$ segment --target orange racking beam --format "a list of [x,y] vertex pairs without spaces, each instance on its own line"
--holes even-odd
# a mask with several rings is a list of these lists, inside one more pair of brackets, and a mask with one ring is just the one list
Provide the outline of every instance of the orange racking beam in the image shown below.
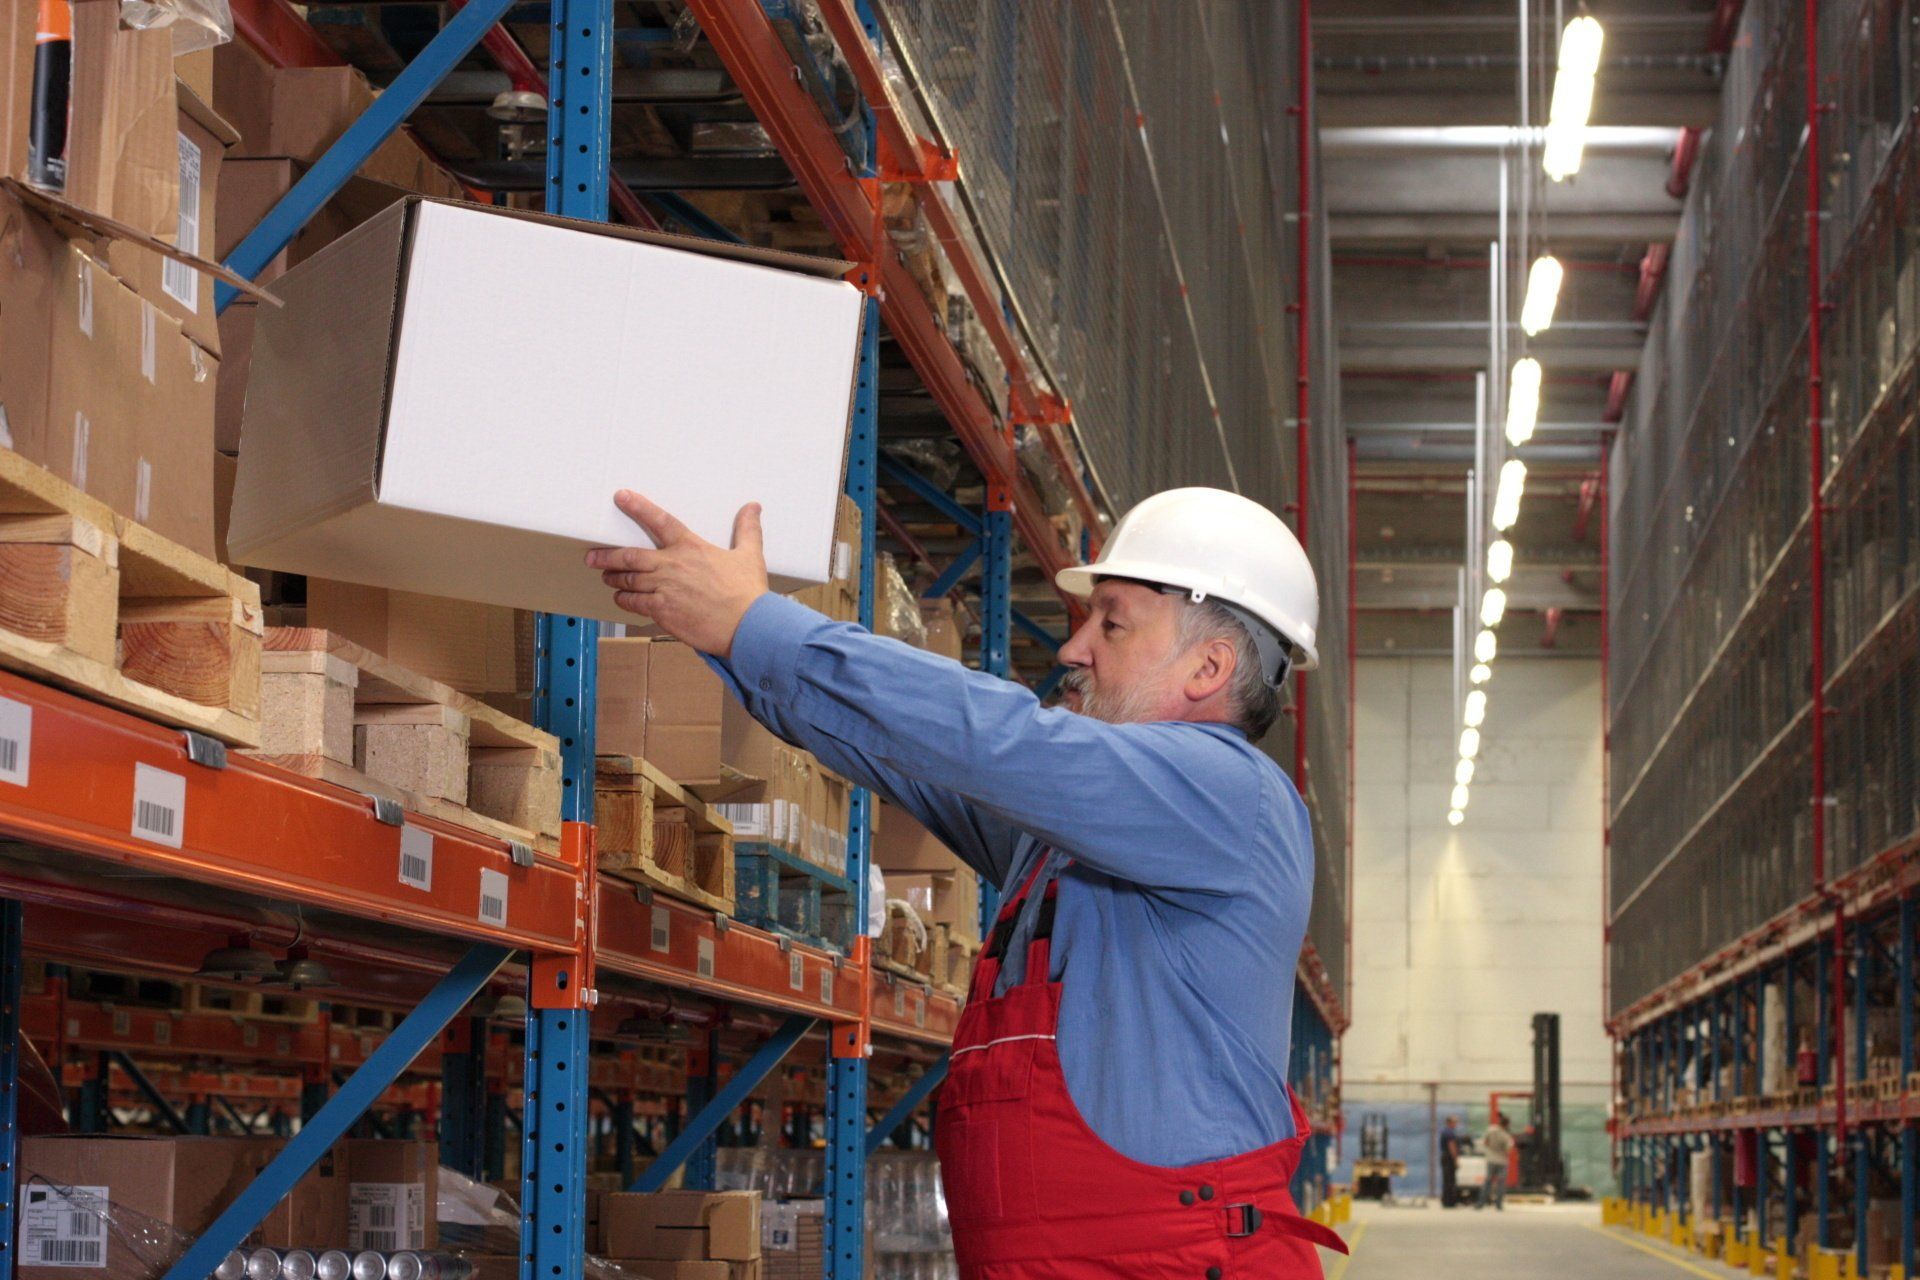
[[[893,251],[881,216],[878,183],[866,183],[853,173],[835,135],[795,73],[795,65],[757,0],[689,0],[688,6],[848,259],[877,268],[880,304],[890,332],[915,367],[989,485],[1007,491],[1015,525],[1047,578],[1078,560],[1062,544],[1038,496],[1022,472],[1008,433],[1001,428],[899,255]],[[1081,614],[1078,600],[1066,601],[1076,619]]]
[[[190,761],[187,736],[8,673],[0,673],[0,697],[27,708],[31,716],[30,771],[26,786],[0,785],[0,832],[27,843],[84,854],[137,869],[458,938],[547,953],[575,950],[587,892],[584,865],[539,855],[532,866],[518,866],[506,844],[433,819],[407,814],[406,823],[433,833],[432,889],[414,889],[398,882],[400,828],[378,820],[367,797],[233,754],[220,769]],[[131,834],[136,773],[142,766],[180,780],[180,845],[173,847]],[[505,923],[490,923],[481,916],[482,881],[507,889]],[[30,883],[39,869],[20,867],[0,878]]]

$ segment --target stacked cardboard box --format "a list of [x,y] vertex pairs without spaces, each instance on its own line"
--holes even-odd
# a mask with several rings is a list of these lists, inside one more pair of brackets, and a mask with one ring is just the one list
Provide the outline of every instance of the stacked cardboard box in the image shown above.
[[922,648],[960,662],[964,659],[964,642],[968,621],[951,597],[943,597],[937,600],[921,599],[919,606],[924,627],[925,641]]
[[438,1148],[437,1143],[383,1140],[351,1140],[343,1144],[351,1175],[347,1208],[347,1246],[354,1250],[433,1249],[439,1242],[436,1206],[438,1195]]
[[[248,1138],[57,1135],[23,1139],[20,1163],[20,1274],[38,1280],[57,1280],[74,1267],[101,1267],[122,1275],[145,1274],[168,1259],[169,1238],[182,1243],[203,1231],[284,1146],[279,1138]],[[432,1145],[401,1142],[348,1142],[335,1147],[272,1210],[249,1239],[260,1246],[313,1248],[344,1247],[351,1237],[351,1201],[363,1174],[352,1164],[356,1155],[374,1172],[400,1152],[413,1153],[416,1167],[433,1168]]]
[[978,942],[978,876],[951,850],[908,813],[894,805],[882,804],[875,826],[872,854],[874,862],[884,873],[888,896],[907,901],[925,925],[946,925],[952,938]]
[[824,1201],[811,1200],[762,1205],[763,1280],[815,1280],[824,1273]]
[[758,1191],[705,1192],[676,1191],[653,1194],[616,1193],[603,1196],[601,1207],[601,1236],[603,1251],[623,1269],[651,1280],[761,1280],[762,1237],[761,1198]]
[[722,753],[743,776],[763,781],[730,790],[718,808],[733,823],[737,842],[771,844],[837,875],[845,875],[847,855],[846,836],[852,786],[809,753],[782,742],[757,723],[738,703],[729,698],[722,712]]
[[859,558],[861,553],[863,528],[859,506],[842,494],[835,525],[831,580],[819,586],[806,588],[793,594],[793,598],[837,621],[856,622],[859,617]]

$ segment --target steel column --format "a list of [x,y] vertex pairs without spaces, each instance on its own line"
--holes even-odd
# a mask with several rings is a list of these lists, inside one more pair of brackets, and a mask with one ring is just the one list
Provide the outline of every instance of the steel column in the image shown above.
[[718,1084],[719,1036],[716,1026],[706,1030],[705,1046],[695,1055],[691,1055],[687,1075],[685,1100],[688,1113],[694,1117],[688,1127],[701,1129],[691,1141],[684,1163],[683,1187],[698,1189],[712,1189],[716,1180],[716,1131],[731,1115],[731,1107],[713,1107]]
[[869,1156],[879,1151],[895,1130],[908,1121],[918,1108],[945,1079],[950,1065],[949,1057],[943,1054],[939,1060],[931,1065],[879,1122],[867,1131],[866,1149]]
[[590,1016],[586,1009],[536,1008],[529,1009],[526,1037],[525,1105],[522,1120],[522,1222],[520,1280],[581,1280],[586,1244],[585,1178],[588,1143],[588,1092],[590,1052]]
[[24,964],[22,955],[23,909],[18,900],[0,899],[0,1280],[13,1280],[17,1171],[19,1167],[18,1096],[18,1074],[21,1039],[21,1005]]
[[[230,254],[224,265],[251,280],[272,261],[381,144],[385,143],[452,68],[456,67],[511,8],[515,0],[476,0],[457,12],[409,64],[295,184]],[[238,292],[223,280],[215,285],[215,311],[225,310]],[[554,11],[559,12],[567,0],[560,0]]]
[[[1867,1010],[1872,961],[1870,929],[1864,919],[1856,925],[1853,933],[1855,1042],[1853,1073],[1856,1082],[1867,1079]],[[1857,1127],[1849,1133],[1843,1132],[1838,1140],[1842,1143],[1850,1136],[1854,1144],[1854,1239],[1857,1275],[1869,1276],[1867,1227],[1871,1165],[1871,1133],[1865,1127]],[[1848,1084],[1844,1079],[1837,1082],[1842,1093]]]
[[805,1015],[792,1015],[683,1127],[671,1143],[627,1189],[633,1192],[653,1192],[663,1188],[671,1177],[753,1091],[814,1025],[814,1019]]
[[385,1039],[308,1124],[284,1146],[276,1156],[168,1270],[164,1280],[205,1280],[229,1251],[235,1249],[380,1096],[472,997],[480,991],[509,955],[505,948],[484,944],[473,947]]
[[[1006,678],[1012,678],[1010,651],[1012,530],[1009,512],[990,500],[997,495],[990,492],[989,507],[981,520],[982,538],[985,549],[981,586],[981,635],[980,670]],[[999,891],[983,879],[980,892],[981,938],[988,937],[999,909]]]
[[[1916,926],[1920,921],[1920,902],[1910,893],[1901,898],[1898,909],[1897,988],[1902,1082],[1908,1082],[1915,1068],[1916,1014],[1915,968]],[[1903,1209],[1901,1216],[1900,1258],[1904,1276],[1914,1277],[1916,1261],[1916,1218],[1920,1216],[1920,1128],[1910,1114],[1900,1126],[1900,1192]]]
[[442,1091],[439,1141],[442,1163],[470,1177],[483,1178],[485,1162],[485,1113],[487,1021],[483,1018],[469,1017],[458,1020],[442,1035]]

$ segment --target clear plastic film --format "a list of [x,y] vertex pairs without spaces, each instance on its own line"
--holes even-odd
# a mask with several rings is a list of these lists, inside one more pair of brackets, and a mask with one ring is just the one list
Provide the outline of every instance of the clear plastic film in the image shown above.
[[127,27],[144,30],[170,28],[173,34],[173,48],[176,57],[230,42],[234,35],[233,19],[228,0],[121,0],[121,20]]
[[917,594],[913,591],[890,553],[882,553],[876,566],[875,585],[875,631],[879,634],[893,637],[919,648],[926,647],[927,637],[925,624],[920,612]]
[[192,1238],[170,1225],[108,1198],[106,1186],[66,1186],[29,1174],[20,1187],[17,1265],[84,1268],[99,1280],[151,1280],[164,1274],[192,1243]]

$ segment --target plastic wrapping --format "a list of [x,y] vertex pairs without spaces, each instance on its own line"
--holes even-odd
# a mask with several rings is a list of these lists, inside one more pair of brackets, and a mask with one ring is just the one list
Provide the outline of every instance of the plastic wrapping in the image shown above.
[[943,491],[952,490],[960,472],[960,448],[956,441],[920,438],[883,441],[880,447],[886,456],[911,469]]
[[168,1224],[96,1194],[105,1188],[66,1186],[30,1174],[19,1189],[16,1266],[55,1266],[82,1269],[98,1280],[154,1280],[165,1273],[190,1245],[193,1238]]
[[234,36],[233,18],[228,0],[121,0],[121,20],[128,28],[143,29],[172,28],[173,48],[176,57],[230,42]]
[[[948,1215],[934,1152],[924,1150],[882,1150],[868,1161],[866,1224],[875,1249],[875,1280],[957,1280]],[[819,1198],[824,1182],[823,1152],[785,1149],[721,1148],[718,1153],[716,1186],[730,1190],[758,1190],[770,1201]]]
[[[869,938],[878,938],[885,932],[888,915],[888,904],[886,899],[884,874],[878,866],[870,862],[868,872],[868,916],[865,932]],[[873,807],[877,812],[877,804]]]
[[875,585],[875,633],[898,639],[919,648],[925,648],[927,640],[925,624],[920,612],[917,594],[910,588],[891,553],[882,553],[876,566]]

